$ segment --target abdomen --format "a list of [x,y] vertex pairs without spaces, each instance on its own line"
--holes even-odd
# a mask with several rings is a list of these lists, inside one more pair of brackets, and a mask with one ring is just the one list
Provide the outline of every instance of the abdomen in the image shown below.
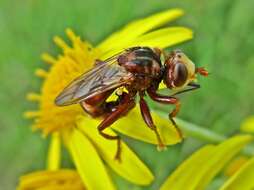
[[115,89],[113,89],[99,94],[87,99],[87,100],[82,101],[80,104],[84,111],[90,115],[95,118],[95,117],[99,117],[104,115],[108,111],[105,106],[107,98],[110,96]]

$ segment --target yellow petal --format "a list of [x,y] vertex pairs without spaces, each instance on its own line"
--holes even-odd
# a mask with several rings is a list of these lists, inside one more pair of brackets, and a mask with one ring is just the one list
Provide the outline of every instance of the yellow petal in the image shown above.
[[225,184],[219,189],[221,190],[253,190],[254,188],[254,158],[252,158],[239,170],[233,176],[227,180]]
[[60,168],[61,152],[61,145],[60,136],[58,132],[56,132],[52,134],[51,140],[48,153],[47,165],[47,169],[50,170],[56,170]]
[[247,118],[242,124],[241,126],[241,130],[245,132],[252,133],[254,133],[254,116]]
[[230,162],[228,166],[226,168],[224,172],[224,175],[228,176],[229,177],[230,177],[236,173],[244,164],[249,161],[249,158],[245,156],[241,156],[237,158]]
[[28,93],[26,97],[28,99],[26,100],[33,101],[40,101],[41,99],[41,95],[40,94],[32,93]]
[[195,176],[199,174],[194,172],[196,171],[200,166],[205,165],[205,160],[209,158],[210,154],[211,151],[212,153],[215,147],[211,145],[206,145],[208,146],[203,147],[193,154],[178,167],[169,177],[161,187],[160,190],[169,190],[167,189],[176,190],[183,190],[186,186],[186,190],[191,189],[195,190],[194,189],[189,187],[192,182],[192,177],[197,177]]
[[192,31],[190,29],[182,27],[167,27],[169,28],[165,28],[148,33],[136,38],[131,41],[125,43],[125,44],[114,45],[114,49],[113,49],[107,53],[102,56],[101,59],[105,59],[112,56],[117,53],[129,47],[140,46],[146,46],[153,47],[164,48],[183,42],[187,40],[192,39],[193,35]]
[[216,146],[216,148],[213,153],[213,154],[210,155],[209,161],[208,163],[206,162],[204,170],[201,173],[202,176],[197,184],[196,189],[198,190],[205,189],[205,188],[209,183],[223,168],[236,154],[240,152],[245,145],[249,143],[253,140],[252,136],[248,135],[240,135],[231,138]]
[[63,41],[60,37],[56,36],[53,38],[53,39],[56,45],[63,49],[65,51],[69,50],[70,48],[65,41]]
[[189,158],[180,165],[169,177],[162,186],[159,190],[169,190],[167,189],[174,190],[203,190],[216,174],[224,167],[227,162],[231,159],[248,143],[252,140],[252,137],[248,135],[239,136],[233,137],[216,146],[207,145],[199,150],[195,153]]
[[[152,173],[147,167],[125,143],[121,141],[121,162],[114,159],[115,154],[117,149],[117,145],[116,141],[106,139],[101,136],[96,128],[100,122],[97,120],[85,117],[81,117],[78,121],[78,127],[91,139],[92,139],[98,150],[100,154],[105,161],[116,173],[133,183],[140,185],[147,185],[152,182],[154,178]],[[106,129],[106,134],[117,135],[110,129]]]
[[42,69],[36,69],[35,74],[37,76],[42,78],[46,78],[48,76],[48,72]]
[[190,29],[182,27],[167,27],[169,28],[164,28],[141,36],[136,39],[135,38],[135,42],[131,43],[131,46],[139,46],[137,45],[144,46],[148,46],[152,47],[165,48],[176,44],[190,39],[193,37],[193,33]]
[[[158,142],[155,133],[148,127],[147,126],[143,120],[142,116],[139,109],[139,106],[136,105],[136,107],[128,113],[128,115],[120,119],[112,125],[112,128],[120,132],[121,133],[136,139],[149,143],[156,144],[157,146]],[[178,134],[177,131],[169,119],[165,119],[161,117],[154,112],[151,112],[153,119],[154,122],[156,126],[164,144],[166,145],[175,144],[181,141],[181,139]]]
[[41,114],[41,112],[39,111],[27,111],[25,112],[24,113],[24,117],[27,118],[35,118],[40,116]]
[[39,171],[24,175],[20,179],[19,186],[18,184],[17,190],[65,190],[69,189],[78,190],[83,190],[85,189],[77,172],[73,170],[69,169],[60,169],[62,170],[52,171],[45,170],[43,171]]
[[99,45],[98,44],[98,48],[102,50],[104,53],[112,49],[116,46],[123,46],[130,41],[132,41],[139,36],[155,28],[163,25],[183,15],[183,11],[180,9],[171,9],[153,15],[146,18],[135,21],[129,24],[123,29],[115,33],[108,38]]
[[77,129],[73,129],[73,131],[69,138],[66,138],[72,156],[75,164],[80,175],[83,181],[87,188],[88,189],[94,190],[101,189],[114,190],[115,188],[102,161],[99,156],[94,146],[87,137],[78,130]]
[[55,64],[57,61],[55,58],[50,55],[46,53],[43,53],[41,56],[42,60],[47,63],[50,64]]

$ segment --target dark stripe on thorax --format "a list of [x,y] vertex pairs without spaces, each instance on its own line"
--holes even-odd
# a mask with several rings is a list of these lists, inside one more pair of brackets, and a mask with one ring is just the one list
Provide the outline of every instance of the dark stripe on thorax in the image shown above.
[[132,63],[136,64],[136,65],[144,67],[144,66],[151,67],[153,62],[153,59],[149,57],[136,57],[133,61],[132,59]]
[[161,62],[160,63],[160,58],[156,55],[152,49],[147,47],[142,47],[144,48],[141,48],[137,50],[135,50],[135,55],[138,57],[146,57],[152,59],[150,60],[154,60],[160,64]]

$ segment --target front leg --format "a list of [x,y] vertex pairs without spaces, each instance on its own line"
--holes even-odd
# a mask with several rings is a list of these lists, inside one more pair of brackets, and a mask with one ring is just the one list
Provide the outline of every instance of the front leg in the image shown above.
[[115,159],[120,160],[121,148],[121,141],[119,136],[115,136],[111,135],[105,133],[104,130],[105,129],[109,127],[122,116],[124,115],[131,109],[135,106],[135,102],[133,98],[128,94],[127,93],[123,93],[120,97],[119,95],[119,103],[115,108],[111,108],[111,110],[113,111],[106,115],[104,119],[97,128],[100,134],[101,135],[105,138],[111,140],[117,140],[117,151],[115,157]]
[[190,83],[187,85],[191,87],[186,89],[185,89],[172,94],[169,96],[173,96],[177,95],[187,92],[195,90],[200,88],[200,85],[193,82],[191,83]]
[[147,90],[147,91],[152,100],[153,100],[160,103],[167,104],[174,104],[175,106],[175,107],[170,114],[169,112],[169,118],[173,124],[177,131],[180,138],[183,138],[182,132],[181,131],[177,125],[173,118],[176,116],[180,109],[181,104],[179,100],[175,97],[170,96],[166,96],[158,94],[154,88],[151,88]]

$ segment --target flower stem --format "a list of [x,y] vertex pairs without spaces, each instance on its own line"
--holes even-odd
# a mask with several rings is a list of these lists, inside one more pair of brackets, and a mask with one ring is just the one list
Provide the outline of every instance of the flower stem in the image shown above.
[[[199,126],[195,124],[188,122],[178,118],[175,119],[181,130],[183,130],[184,134],[186,134],[186,135],[197,139],[205,142],[212,143],[219,143],[226,139],[227,137],[223,135],[216,133],[204,127]],[[248,145],[250,146],[246,146],[243,150],[243,153],[247,155],[254,155],[254,146]],[[168,118],[168,114],[160,110],[156,109],[153,110],[164,118]]]
[[178,118],[176,118],[176,122],[178,123],[180,127],[184,132],[186,134],[189,136],[190,136],[203,141],[213,143],[218,143],[226,139],[226,137],[222,135],[216,133],[212,131],[202,127],[198,126],[197,125],[183,120]]

